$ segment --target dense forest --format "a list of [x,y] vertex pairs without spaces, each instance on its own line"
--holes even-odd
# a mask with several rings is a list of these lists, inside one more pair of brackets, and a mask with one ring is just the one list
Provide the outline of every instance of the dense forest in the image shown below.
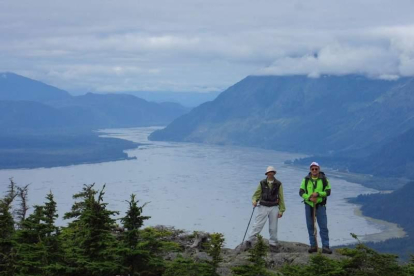
[[[129,207],[126,213],[118,220],[114,218],[120,213],[108,209],[104,199],[106,186],[97,191],[94,184],[85,185],[81,191],[73,196],[74,200],[73,207],[63,216],[69,223],[64,227],[58,227],[54,224],[57,217],[57,206],[52,193],[47,194],[44,205],[28,206],[29,186],[19,187],[11,180],[5,195],[0,201],[0,275],[8,276],[23,275],[100,276],[129,275],[154,276],[208,276],[220,275],[219,270],[221,264],[224,239],[220,233],[211,234],[209,239],[203,243],[202,250],[210,257],[206,260],[196,260],[179,255],[184,249],[177,243],[172,241],[171,236],[175,234],[170,231],[149,227],[143,228],[144,222],[151,218],[143,214],[144,205],[140,206],[136,196],[132,194],[126,202]],[[316,254],[307,265],[288,265],[281,267],[270,267],[266,260],[268,248],[260,236],[254,247],[249,252],[247,265],[235,264],[231,269],[233,275],[251,276],[280,275],[292,276],[301,275],[372,275],[403,276],[414,275],[414,257],[409,263],[399,264],[397,256],[378,253],[362,244],[358,244],[355,248],[338,250],[343,257],[338,260],[331,259],[320,254]],[[175,253],[175,258],[168,257]]]
[[369,246],[379,251],[388,252],[400,255],[404,259],[408,259],[410,254],[414,253],[414,213],[411,211],[414,210],[414,202],[411,197],[414,193],[414,182],[410,182],[403,187],[389,194],[379,194],[361,195],[350,201],[362,205],[361,209],[364,215],[379,219],[385,220],[391,222],[396,223],[403,227],[407,234],[407,237],[399,239],[391,239],[383,242],[375,243],[368,243]]
[[[293,164],[298,165],[307,165],[316,160],[328,167],[342,171],[366,174],[370,174],[384,179],[384,177],[389,179],[394,178],[403,178],[414,179],[414,148],[413,144],[414,136],[414,128],[411,129],[396,137],[367,156],[361,157],[357,157],[355,152],[344,154],[345,153],[319,156],[313,156],[294,160]],[[377,189],[393,190],[396,183],[385,181],[380,181],[376,180],[376,184],[372,183],[368,185]],[[392,167],[384,176],[383,167]]]
[[138,147],[138,144],[130,141],[113,138],[105,138],[99,137],[99,133],[86,131],[65,130],[64,132],[56,130],[50,130],[37,133],[31,132],[8,134],[4,133],[0,134],[0,154],[2,157],[0,160],[0,169],[28,168],[49,167],[65,166],[77,164],[102,162],[129,159],[135,159],[130,157],[123,151]]

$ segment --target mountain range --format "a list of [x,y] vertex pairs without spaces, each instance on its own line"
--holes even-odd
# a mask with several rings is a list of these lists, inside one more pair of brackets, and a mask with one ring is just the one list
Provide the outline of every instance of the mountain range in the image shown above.
[[67,128],[74,127],[91,128],[89,129],[116,127],[127,127],[157,125],[165,125],[190,110],[176,103],[156,103],[147,101],[131,95],[119,94],[94,94],[90,93],[80,96],[71,96],[68,92],[34,80],[11,73],[0,73],[0,119],[0,125],[5,131],[20,128],[49,128],[62,127]]
[[221,92],[185,92],[163,91],[127,91],[125,92],[119,92],[122,93],[132,95],[144,99],[148,101],[157,102],[173,102],[178,103],[184,106],[192,108],[197,106],[205,102],[214,100]]
[[[408,154],[414,147],[409,138],[404,133],[414,128],[414,78],[405,77],[394,80],[373,79],[357,75],[334,76],[325,75],[318,78],[310,78],[306,76],[249,76],[220,94],[214,101],[205,103],[175,120],[164,129],[157,131],[150,135],[150,140],[162,140],[209,143],[213,144],[251,146],[291,152],[300,152],[312,155],[347,158],[354,160],[373,161],[358,171],[371,171],[378,166],[387,163],[379,157],[386,155],[393,160],[405,156],[402,160],[412,159]],[[390,153],[390,148],[396,149]],[[358,163],[350,162],[354,165]]]
[[102,128],[133,127],[155,125],[165,125],[186,112],[190,109],[175,103],[158,103],[150,102],[131,95],[117,94],[95,94],[89,93],[82,96],[71,96],[68,92],[41,82],[11,73],[0,73],[0,157],[0,168],[30,168],[62,166],[85,163],[92,163],[125,159],[130,159],[124,150],[138,147],[137,143],[111,138],[101,138],[94,130]]

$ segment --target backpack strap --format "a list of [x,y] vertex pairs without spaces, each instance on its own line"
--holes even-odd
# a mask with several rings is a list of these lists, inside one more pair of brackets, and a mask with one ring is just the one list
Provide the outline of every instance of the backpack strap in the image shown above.
[[305,177],[305,193],[308,194],[308,185],[309,179],[310,181],[309,175]]
[[[320,172],[319,174],[319,178],[322,180],[323,186],[322,191],[325,191],[327,186],[328,186],[328,182],[326,176],[324,172]],[[307,195],[308,193],[308,183],[311,177],[311,173],[309,173],[305,178],[305,191]],[[327,200],[326,196],[323,200],[322,204],[325,205],[327,201]]]
[[[322,181],[323,185],[323,187],[322,191],[325,191],[327,186],[328,186],[328,182],[326,177],[325,174],[326,173],[320,172],[320,177]],[[324,197],[322,203],[320,204],[325,205],[326,205],[327,201],[327,197]]]
[[324,172],[320,172],[320,177],[318,177],[322,180],[323,186],[323,190],[321,191],[325,191],[325,190],[328,185],[327,179],[325,174]]

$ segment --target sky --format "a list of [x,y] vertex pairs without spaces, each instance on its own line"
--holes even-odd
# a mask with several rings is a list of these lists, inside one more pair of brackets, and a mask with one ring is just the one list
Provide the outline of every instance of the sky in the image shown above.
[[98,92],[153,91],[205,92],[222,91],[249,75],[284,75],[303,74],[316,78],[323,74],[362,74],[370,77],[393,80],[402,76],[414,76],[414,0],[259,0],[117,0],[64,1],[60,0],[0,0],[0,72],[12,72],[36,79],[69,91]]

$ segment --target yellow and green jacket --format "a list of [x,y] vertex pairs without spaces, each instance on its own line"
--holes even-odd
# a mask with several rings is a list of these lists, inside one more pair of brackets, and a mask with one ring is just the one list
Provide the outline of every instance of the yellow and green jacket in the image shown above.
[[[313,207],[314,203],[311,201],[309,199],[312,193],[317,192],[318,196],[317,205],[325,205],[327,197],[331,195],[331,187],[328,178],[326,178],[324,173],[320,172],[319,176],[315,178],[310,174],[303,179],[300,187],[299,194],[304,200],[305,203]],[[305,187],[305,183],[307,183],[307,187]],[[325,187],[323,186],[325,181]]]

